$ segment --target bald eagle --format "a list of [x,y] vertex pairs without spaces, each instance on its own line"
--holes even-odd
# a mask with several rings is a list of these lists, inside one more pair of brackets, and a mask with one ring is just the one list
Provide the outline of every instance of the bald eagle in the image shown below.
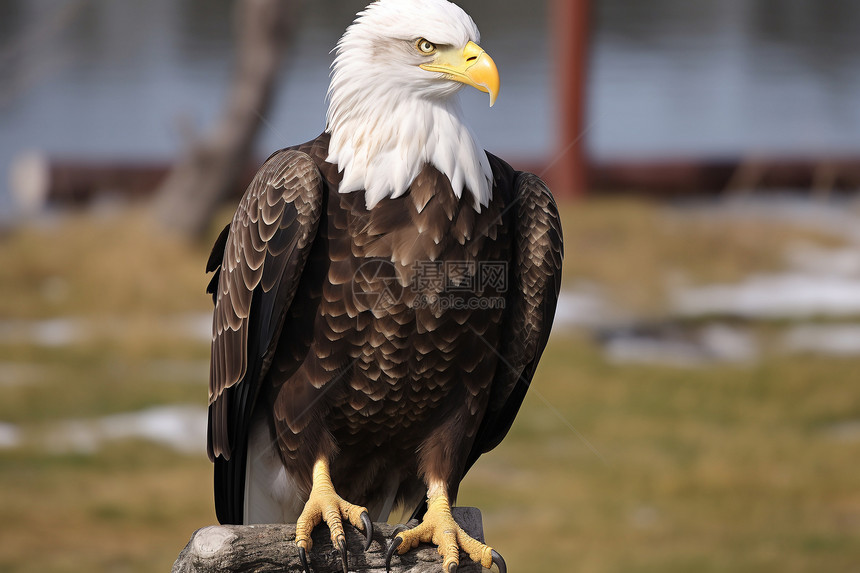
[[311,530],[324,520],[347,568],[343,520],[366,533],[369,548],[373,520],[387,520],[393,512],[422,519],[417,526],[398,533],[389,546],[388,559],[426,541],[440,546],[446,573],[457,569],[460,549],[485,567],[506,568],[499,553],[466,535],[453,521],[450,509],[463,476],[482,454],[497,446],[507,433],[527,391],[550,332],[560,284],[563,236],[554,199],[543,181],[482,150],[464,118],[456,93],[466,84],[489,94],[491,106],[500,91],[496,64],[480,46],[478,28],[464,11],[446,0],[376,0],[359,13],[338,43],[330,81],[326,130],[315,140],[274,153],[260,169],[213,249],[206,270],[215,273],[208,290],[215,301],[209,393],[208,453],[214,463],[216,511],[221,524],[297,522],[296,542],[306,570]]

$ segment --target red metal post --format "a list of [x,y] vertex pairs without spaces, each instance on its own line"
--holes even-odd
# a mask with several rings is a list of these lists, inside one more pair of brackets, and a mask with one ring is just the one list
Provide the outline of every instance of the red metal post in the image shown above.
[[586,193],[588,184],[587,177],[588,168],[585,143],[586,133],[586,84],[590,30],[590,0],[551,0],[549,14],[552,20],[550,24],[554,39],[553,49],[556,60],[556,107],[559,121],[555,148],[549,160],[549,178],[554,194],[559,198],[579,197]]

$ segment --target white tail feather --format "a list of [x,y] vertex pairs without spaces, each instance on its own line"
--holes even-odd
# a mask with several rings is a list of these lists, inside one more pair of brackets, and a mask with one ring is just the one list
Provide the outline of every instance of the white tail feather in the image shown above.
[[304,506],[301,494],[295,483],[287,474],[278,454],[266,422],[258,418],[252,425],[249,437],[247,457],[243,524],[295,523]]

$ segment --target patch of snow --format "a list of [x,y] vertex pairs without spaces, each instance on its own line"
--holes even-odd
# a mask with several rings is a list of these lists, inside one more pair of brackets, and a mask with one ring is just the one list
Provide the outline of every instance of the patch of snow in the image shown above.
[[712,359],[720,362],[740,364],[754,362],[759,354],[758,342],[751,333],[743,329],[736,328],[721,324],[713,324],[702,328],[698,335],[699,342]]
[[138,437],[162,444],[184,453],[205,452],[207,423],[208,417],[206,409],[194,406],[170,406],[154,408],[136,413],[115,415],[102,419],[102,425],[107,439],[113,440]]
[[13,320],[0,322],[0,343],[10,343],[25,342],[47,347],[64,346],[74,342],[76,338],[82,334],[83,326],[82,321],[75,319],[54,319],[33,321]]
[[189,314],[180,318],[178,327],[184,334],[187,338],[207,342],[211,342],[212,338],[212,329],[213,319],[212,312],[207,312],[203,313]]
[[832,425],[826,430],[826,434],[835,441],[846,443],[856,443],[860,442],[860,420],[851,420]]
[[860,277],[860,248],[841,248],[837,249],[823,248],[813,245],[802,243],[791,246],[787,251],[786,258],[793,269],[801,272],[818,276],[851,277]]
[[783,347],[790,352],[804,352],[835,356],[860,356],[860,324],[838,324],[836,325],[804,325],[791,328],[785,335],[783,339]]
[[754,275],[742,283],[678,289],[671,294],[672,305],[676,313],[686,317],[698,317],[710,315],[733,316],[754,319],[776,319],[783,318],[798,319],[818,316],[837,317],[860,316],[860,280],[835,276],[822,276],[800,273],[771,275]]
[[608,360],[617,364],[641,364],[687,368],[704,366],[708,363],[708,359],[698,346],[688,341],[670,341],[641,337],[625,337],[608,340],[604,348]]
[[51,449],[57,451],[72,451],[86,453],[94,453],[105,442],[127,439],[142,439],[161,444],[181,453],[194,454],[205,452],[207,435],[207,409],[196,406],[163,406],[132,413],[118,414],[94,420],[72,420],[61,423],[46,436],[46,445]]
[[598,287],[591,285],[577,285],[574,289],[564,289],[559,296],[553,328],[595,328],[611,326],[626,322],[625,318],[617,307],[613,306],[601,293]]
[[0,422],[0,449],[12,449],[18,447],[21,443],[21,434],[20,429],[16,426],[11,424]]
[[[120,338],[125,335],[128,322],[121,317],[116,317],[100,320],[68,317],[43,320],[8,320],[0,321],[0,344],[9,343],[27,343],[47,347],[59,347],[68,346],[74,343],[91,340],[94,336],[105,336]],[[211,341],[212,313],[191,313],[174,317],[165,317],[158,323],[161,329],[174,335],[178,333],[190,340],[206,342]]]
[[702,367],[719,363],[742,364],[754,361],[758,355],[758,345],[754,337],[747,332],[739,329],[717,324],[690,332],[674,327],[641,328],[607,333],[602,336],[606,355],[611,362],[622,364],[646,364],[685,368]]

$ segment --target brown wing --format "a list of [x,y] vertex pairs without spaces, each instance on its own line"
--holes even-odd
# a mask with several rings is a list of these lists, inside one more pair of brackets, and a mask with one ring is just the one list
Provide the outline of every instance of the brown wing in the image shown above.
[[510,221],[512,225],[513,245],[505,320],[499,352],[500,359],[491,389],[491,393],[487,409],[468,460],[467,469],[484,453],[496,447],[508,432],[521,405],[549,336],[555,312],[560,287],[563,253],[562,230],[557,207],[550,191],[541,179],[531,173],[519,173],[514,182]]
[[275,154],[261,167],[245,194],[229,227],[216,243],[207,268],[216,272],[210,287],[215,303],[210,371],[208,448],[209,458],[216,462],[216,508],[221,522],[241,522],[241,505],[235,507],[233,501],[242,499],[244,487],[243,479],[248,429],[262,378],[271,362],[285,316],[293,300],[309,253],[316,237],[323,204],[323,182],[317,167],[308,155],[294,150],[287,150]]

